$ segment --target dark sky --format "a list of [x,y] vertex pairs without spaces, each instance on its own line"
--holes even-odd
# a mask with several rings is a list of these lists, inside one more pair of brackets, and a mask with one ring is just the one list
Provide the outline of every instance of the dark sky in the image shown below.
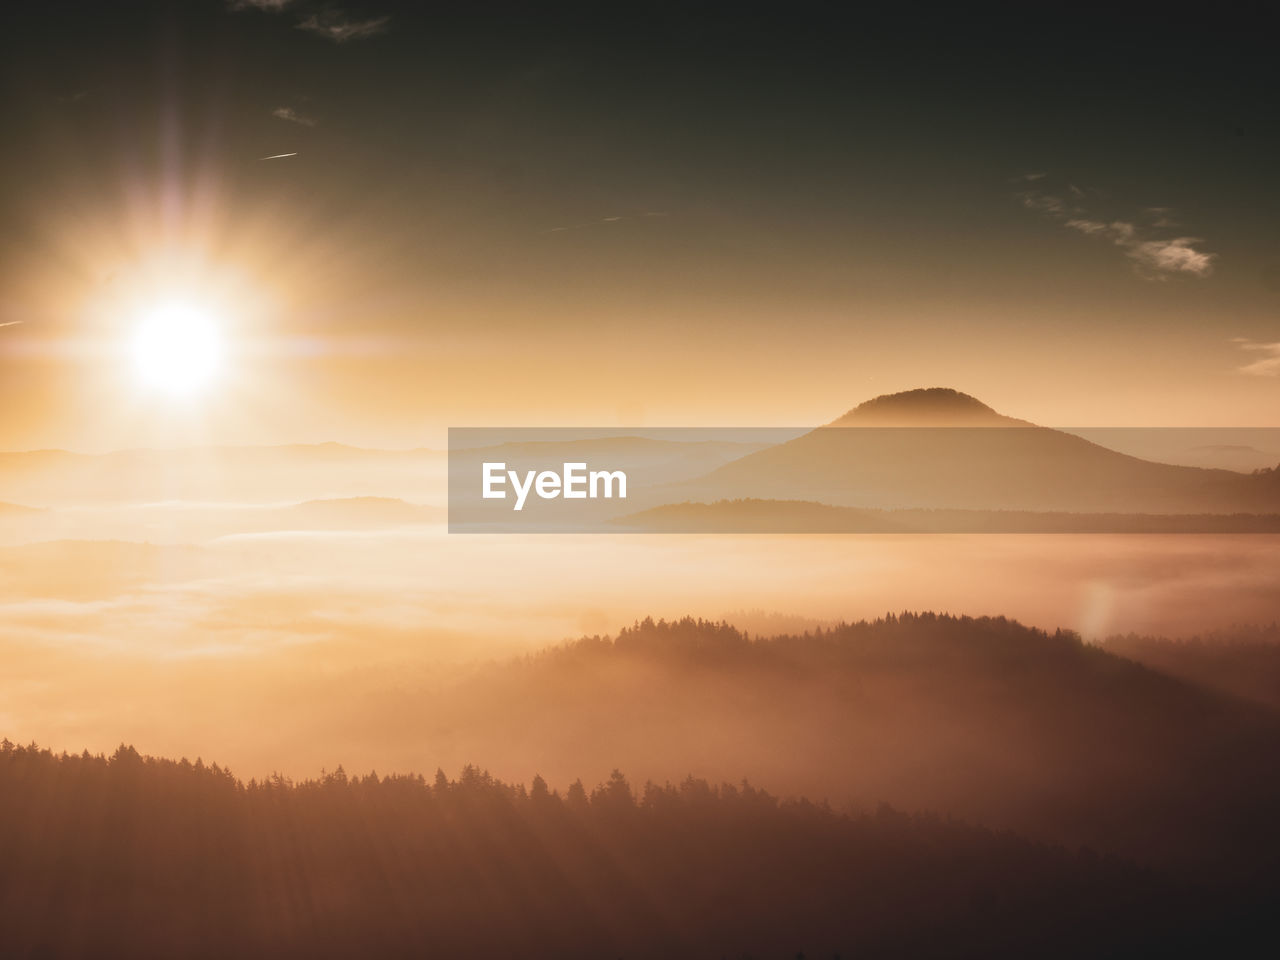
[[[177,258],[212,278],[231,271],[270,302],[256,331],[315,346],[304,360],[265,360],[259,373],[300,392],[347,438],[396,439],[416,423],[509,416],[514,392],[539,399],[547,417],[748,420],[807,422],[878,392],[942,381],[1041,420],[1149,422],[1163,410],[1180,423],[1202,411],[1214,422],[1260,422],[1255,410],[1280,398],[1280,238],[1277,226],[1277,62],[1272,35],[1252,13],[981,12],[814,7],[487,6],[469,13],[375,0],[359,4],[257,3],[29,4],[10,11],[4,41],[3,280],[0,363],[11,390],[40,388],[62,413],[0,437],[78,436],[84,410],[62,394],[85,373],[48,343],[85,340],[106,321],[85,318],[158,259]],[[507,382],[499,398],[470,398],[465,385],[490,370]],[[686,385],[658,403],[647,377],[664,365]],[[611,384],[622,399],[584,404],[559,383],[576,376],[589,396]],[[281,416],[281,433],[322,433],[297,411]],[[768,377],[778,392],[744,389]]]

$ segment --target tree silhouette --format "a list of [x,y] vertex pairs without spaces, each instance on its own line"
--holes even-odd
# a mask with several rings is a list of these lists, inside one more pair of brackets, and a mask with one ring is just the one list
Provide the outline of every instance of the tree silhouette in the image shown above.
[[1270,890],[1261,880],[1228,888],[1172,877],[1085,852],[1072,853],[944,820],[892,810],[852,818],[803,800],[781,801],[748,784],[716,784],[690,777],[678,784],[645,783],[637,796],[620,770],[588,795],[578,780],[561,800],[539,776],[529,791],[468,765],[455,780],[406,775],[348,777],[341,769],[296,783],[279,776],[243,783],[216,764],[154,759],[123,745],[110,756],[61,754],[3,740],[0,754],[0,955],[279,956],[431,955],[600,957],[765,956],[793,953],[798,938],[825,955],[1038,957],[1200,951],[1221,955],[1267,928]]

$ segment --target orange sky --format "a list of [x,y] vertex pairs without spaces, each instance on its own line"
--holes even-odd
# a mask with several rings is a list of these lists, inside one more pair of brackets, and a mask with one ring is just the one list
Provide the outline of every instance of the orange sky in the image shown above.
[[[65,25],[31,10],[25,44],[8,58],[5,136],[25,149],[4,168],[4,266],[0,268],[0,450],[53,446],[91,451],[134,446],[339,440],[365,446],[441,446],[447,425],[798,425],[820,423],[877,394],[924,386],[954,386],[1011,415],[1050,425],[1275,426],[1280,399],[1276,217],[1267,203],[1271,156],[1254,78],[1232,71],[1233,57],[1191,68],[1181,82],[1202,96],[1109,85],[1103,56],[1064,93],[1060,75],[1019,59],[1017,88],[1005,85],[1003,60],[975,62],[958,42],[922,58],[914,34],[871,30],[830,57],[812,55],[826,40],[801,33],[794,48],[743,20],[730,44],[704,38],[679,47],[657,18],[610,37],[540,23],[451,23],[448,33],[411,5],[349,41],[298,30],[270,4],[191,4],[151,24],[142,10]],[[210,390],[181,403],[141,389],[128,355],[129,335],[152,303],[173,296],[211,307],[224,331],[228,363]]]

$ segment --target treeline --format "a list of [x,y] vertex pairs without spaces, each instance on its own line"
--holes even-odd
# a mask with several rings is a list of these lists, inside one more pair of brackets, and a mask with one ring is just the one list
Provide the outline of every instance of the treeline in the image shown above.
[[1132,633],[1107,637],[1105,649],[1171,675],[1241,698],[1280,708],[1280,625],[1274,622],[1269,625],[1242,626],[1183,639],[1171,639]]
[[693,619],[640,621],[610,637],[587,637],[488,671],[426,703],[395,705],[424,716],[422,730],[458,730],[453,741],[507,769],[528,770],[520,758],[538,756],[555,779],[566,780],[577,769],[604,771],[613,763],[655,778],[692,769],[725,779],[744,771],[772,789],[869,808],[884,800],[901,809],[938,811],[1054,843],[1085,845],[1149,862],[1198,861],[1203,869],[1234,870],[1239,861],[1280,860],[1280,774],[1268,760],[1280,751],[1280,714],[1086,643],[1072,630],[1038,630],[1002,617],[976,618],[927,613],[906,613],[781,636],[751,637],[727,624]]
[[672,621],[647,617],[621,629],[614,637],[591,636],[550,648],[535,656],[549,658],[578,656],[612,648],[620,652],[681,656],[738,655],[752,651],[793,659],[820,659],[882,653],[902,660],[924,655],[931,658],[948,651],[962,655],[967,651],[979,657],[996,649],[1013,654],[1042,656],[1048,648],[1068,657],[1089,651],[1078,632],[1060,629],[1050,633],[1004,617],[955,616],[943,613],[906,611],[874,619],[840,623],[829,627],[818,626],[799,634],[784,634],[756,638],[726,622],[686,616]]
[[217,765],[151,758],[123,745],[113,756],[60,754],[3,742],[0,757],[0,956],[263,956],[620,957],[1129,956],[1162,948],[1224,947],[1255,932],[1249,897],[1224,898],[1085,851],[1072,853],[937,818],[903,815],[888,808],[854,818],[803,800],[782,801],[752,787],[689,780],[634,789],[620,772],[588,791],[579,781],[561,794],[537,778],[530,787],[503,783],[472,766],[456,777],[330,773],[297,783],[281,777],[243,782]]

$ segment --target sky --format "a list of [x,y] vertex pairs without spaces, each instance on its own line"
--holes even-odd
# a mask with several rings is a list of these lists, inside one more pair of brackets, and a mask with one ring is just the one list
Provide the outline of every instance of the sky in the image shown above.
[[[448,425],[800,425],[825,422],[872,395],[924,386],[954,386],[1011,415],[1057,426],[1280,426],[1280,192],[1275,185],[1277,62],[1267,33],[1246,14],[1126,19],[1120,14],[853,13],[815,5],[756,13],[733,7],[625,5],[444,12],[417,3],[193,0],[184,3],[26,4],[12,11],[3,41],[5,156],[0,160],[0,450],[340,440],[362,446],[442,446]],[[214,316],[225,353],[216,382],[179,399],[146,389],[130,356],[131,338],[148,309],[178,297]]]

